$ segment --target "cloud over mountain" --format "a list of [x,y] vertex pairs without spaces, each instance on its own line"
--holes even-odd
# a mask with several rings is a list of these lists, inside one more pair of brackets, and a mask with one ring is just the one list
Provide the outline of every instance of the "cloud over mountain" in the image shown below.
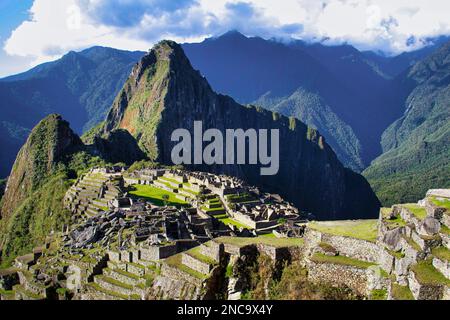
[[265,0],[115,0],[35,0],[30,11],[30,18],[13,31],[4,45],[4,50],[10,55],[32,58],[34,64],[56,58],[69,50],[81,49],[94,45],[101,45],[127,49],[146,50],[154,43],[163,38],[170,38],[177,41],[193,41],[220,34],[232,29],[236,29],[247,35],[256,35],[268,38],[300,38],[328,43],[337,43],[348,42],[361,49],[381,50],[388,53],[395,53],[416,49],[426,45],[430,37],[446,34],[450,34],[450,2],[443,0],[399,0],[395,1],[381,0],[324,0],[320,1],[300,0],[285,0],[281,1]]

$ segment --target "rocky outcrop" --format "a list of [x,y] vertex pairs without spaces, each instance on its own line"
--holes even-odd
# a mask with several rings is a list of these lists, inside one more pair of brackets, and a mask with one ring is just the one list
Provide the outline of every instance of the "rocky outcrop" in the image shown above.
[[259,186],[272,193],[278,193],[302,209],[310,211],[320,218],[376,217],[378,212],[379,202],[365,179],[361,176],[343,167],[334,153],[319,133],[297,120],[280,116],[274,113],[253,107],[243,107],[229,97],[217,94],[211,88],[205,78],[195,71],[179,45],[169,41],[163,41],[157,45],[136,65],[122,90],[117,97],[108,115],[103,131],[104,135],[116,129],[127,129],[136,139],[140,147],[150,158],[165,164],[172,164],[171,151],[175,143],[171,141],[171,134],[175,129],[184,128],[193,134],[194,121],[202,121],[204,130],[214,127],[224,133],[226,129],[280,129],[280,169],[276,175],[260,177],[259,165],[191,165],[189,169],[225,174],[242,178],[251,184]]

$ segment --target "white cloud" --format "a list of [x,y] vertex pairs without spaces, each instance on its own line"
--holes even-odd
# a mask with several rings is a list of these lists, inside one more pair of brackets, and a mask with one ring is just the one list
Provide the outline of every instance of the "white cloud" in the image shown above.
[[147,50],[157,41],[163,38],[170,38],[177,41],[195,41],[233,29],[237,29],[248,35],[259,35],[265,37],[291,37],[315,40],[327,39],[329,43],[347,42],[361,49],[376,49],[394,53],[416,49],[423,45],[426,38],[450,33],[450,1],[446,0],[257,0],[183,0],[179,1],[161,0],[35,0],[30,12],[30,19],[22,23],[11,35],[4,45],[5,52],[12,56],[26,57],[27,61],[32,60],[33,65],[59,57],[68,51],[81,49],[95,45],[100,45],[132,50]]

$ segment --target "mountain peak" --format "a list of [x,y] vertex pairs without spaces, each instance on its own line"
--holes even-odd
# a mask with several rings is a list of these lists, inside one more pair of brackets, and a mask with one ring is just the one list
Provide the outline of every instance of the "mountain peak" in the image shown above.
[[247,37],[239,31],[235,29],[227,32],[218,37],[219,38],[228,38],[243,39],[247,39]]
[[52,173],[59,161],[82,145],[80,138],[73,132],[67,121],[63,120],[61,116],[57,114],[50,114],[36,125],[29,136],[26,142],[19,152],[10,175],[3,200],[1,211],[1,218],[11,216],[19,203],[37,189],[44,181],[46,177]]
[[[280,162],[293,164],[281,166],[279,172],[263,180],[260,176],[260,166],[241,165],[236,163],[207,165],[201,163],[186,165],[189,169],[230,175],[245,179],[248,183],[257,185],[270,192],[280,194],[303,209],[311,211],[320,216],[346,218],[358,216],[364,211],[366,217],[374,217],[378,212],[379,203],[364,178],[344,168],[320,134],[294,118],[288,118],[254,106],[242,106],[229,97],[217,94],[213,91],[205,78],[193,68],[180,45],[171,41],[162,41],[153,47],[150,51],[136,66],[115,101],[108,115],[102,134],[107,134],[117,129],[125,129],[135,138],[139,146],[149,159],[164,164],[172,165],[171,152],[175,144],[171,138],[172,134],[176,129],[182,128],[194,134],[196,121],[201,121],[203,128],[216,128],[223,132],[239,128],[245,130],[264,130],[277,129],[280,133]],[[300,186],[287,189],[282,186]]]

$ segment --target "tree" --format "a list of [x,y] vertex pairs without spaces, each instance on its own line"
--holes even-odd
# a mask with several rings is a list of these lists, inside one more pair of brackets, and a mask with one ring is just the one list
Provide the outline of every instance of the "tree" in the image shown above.
[[162,198],[165,206],[167,206],[169,199],[169,195],[165,194],[161,196],[163,197]]

